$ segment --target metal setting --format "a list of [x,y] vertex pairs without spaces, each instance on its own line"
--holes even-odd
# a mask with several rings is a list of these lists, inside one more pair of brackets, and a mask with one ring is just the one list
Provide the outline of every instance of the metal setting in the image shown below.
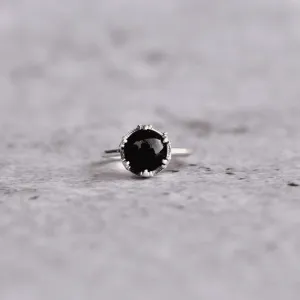
[[125,150],[124,150],[129,138],[138,131],[145,130],[150,130],[158,134],[161,138],[162,143],[167,147],[167,152],[166,157],[162,160],[162,164],[158,168],[153,171],[145,170],[136,175],[147,178],[152,177],[156,175],[165,169],[166,169],[171,160],[172,155],[177,156],[188,156],[192,153],[189,149],[183,148],[176,148],[172,149],[170,141],[166,132],[162,134],[159,130],[154,129],[152,125],[138,125],[135,129],[131,131],[123,137],[119,146],[119,149],[107,150],[103,155],[103,157],[115,160],[121,160],[126,170],[131,171],[132,173],[130,162],[126,160]]

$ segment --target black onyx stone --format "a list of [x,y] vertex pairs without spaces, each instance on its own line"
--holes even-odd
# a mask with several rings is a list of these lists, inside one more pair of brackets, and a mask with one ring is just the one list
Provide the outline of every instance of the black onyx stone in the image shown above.
[[124,147],[124,156],[126,160],[130,163],[130,171],[138,175],[142,172],[146,170],[150,171],[154,171],[163,165],[162,161],[167,158],[168,152],[168,145],[163,143],[163,139],[164,139],[162,135],[152,130],[143,130],[141,129],[131,134],[127,140],[127,142]]

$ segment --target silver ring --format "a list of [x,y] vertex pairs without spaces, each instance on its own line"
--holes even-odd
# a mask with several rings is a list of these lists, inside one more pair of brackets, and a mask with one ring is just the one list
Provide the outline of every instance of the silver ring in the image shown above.
[[136,175],[143,177],[152,177],[165,169],[171,161],[172,156],[185,157],[191,155],[192,151],[186,148],[172,148],[167,133],[162,133],[158,130],[154,129],[152,125],[139,125],[122,138],[119,148],[105,151],[101,157],[112,160],[121,160],[126,169]]

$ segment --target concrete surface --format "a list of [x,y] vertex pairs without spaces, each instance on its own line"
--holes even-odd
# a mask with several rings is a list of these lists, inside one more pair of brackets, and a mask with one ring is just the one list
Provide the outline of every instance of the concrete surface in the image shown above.
[[[0,300],[120,300],[212,299],[231,300],[297,300],[300,294],[300,100],[300,1],[284,0],[146,0],[71,0],[38,1],[34,0],[1,0],[0,5],[0,169]],[[151,180],[137,180],[114,165],[108,166],[100,162],[101,150],[117,146],[122,135],[140,123],[153,123],[159,129],[168,131],[174,145],[193,147],[196,153],[186,162],[175,161],[169,171]]]

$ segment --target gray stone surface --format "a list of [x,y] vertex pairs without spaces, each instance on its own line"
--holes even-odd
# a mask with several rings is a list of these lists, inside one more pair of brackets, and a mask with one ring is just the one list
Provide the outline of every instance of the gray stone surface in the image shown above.
[[[96,299],[161,300],[203,299],[240,300],[297,300],[300,294],[300,168],[300,2],[295,0],[146,0],[94,0],[18,0],[1,0],[0,5],[0,170],[0,300],[92,300]],[[153,123],[159,129],[168,131],[174,145],[195,148],[195,153],[186,163],[175,161],[168,171],[152,180],[137,180],[115,165],[104,165],[99,162],[102,150],[117,146],[122,135],[140,123]]]

